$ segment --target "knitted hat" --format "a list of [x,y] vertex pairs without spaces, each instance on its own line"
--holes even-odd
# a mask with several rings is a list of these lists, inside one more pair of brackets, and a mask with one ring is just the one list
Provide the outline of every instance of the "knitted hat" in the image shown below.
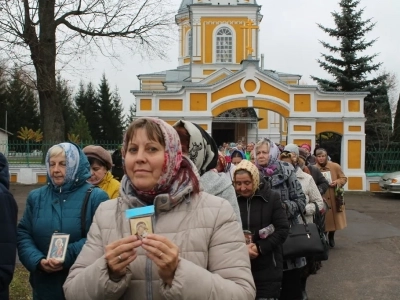
[[299,147],[301,148],[308,149],[309,152],[311,152],[311,146],[310,145],[305,143],[306,144],[303,144]]
[[90,145],[89,145],[84,148],[83,147],[83,151],[88,158],[93,158],[97,159],[105,164],[107,170],[110,170],[113,164],[111,155],[107,150],[100,146]]
[[299,155],[299,147],[297,145],[293,144],[289,144],[284,147],[284,151],[292,152],[296,154],[298,157]]
[[305,161],[307,160],[307,156],[308,156],[306,151],[305,149],[301,147],[300,149],[299,147],[299,157],[303,159]]
[[259,176],[259,172],[257,168],[254,164],[247,160],[242,160],[236,167],[234,174],[236,175],[236,173],[240,170],[244,170],[250,173],[252,178],[253,186],[253,194],[255,193],[259,186],[260,180]]

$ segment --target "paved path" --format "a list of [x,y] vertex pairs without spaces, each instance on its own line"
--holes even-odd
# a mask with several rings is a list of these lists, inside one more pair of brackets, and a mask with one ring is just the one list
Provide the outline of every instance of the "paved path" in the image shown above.
[[[307,289],[310,300],[374,300],[395,300],[400,299],[400,196],[392,196],[376,195],[369,193],[346,193],[346,202],[348,226],[345,230],[338,231],[335,237],[336,247],[330,251],[330,259],[324,263],[322,268],[317,275],[312,275],[309,280]],[[39,186],[19,185],[15,184],[10,187],[19,205],[19,218],[23,214],[26,198],[30,190]]]
[[308,287],[309,300],[357,299],[370,300],[374,299],[385,300],[391,300],[400,299],[400,199],[394,196],[386,197],[382,195],[372,195],[368,193],[361,194],[350,194],[346,195],[347,214],[348,226],[345,230],[338,231],[335,238],[336,247],[330,251],[329,261],[323,263],[323,267],[317,274],[310,277]]

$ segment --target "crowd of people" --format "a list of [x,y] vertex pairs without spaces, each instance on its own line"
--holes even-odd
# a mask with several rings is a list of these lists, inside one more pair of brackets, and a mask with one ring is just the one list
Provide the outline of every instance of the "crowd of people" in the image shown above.
[[[312,223],[316,214],[325,215],[325,232],[331,247],[335,247],[334,233],[346,226],[345,206],[337,204],[337,190],[343,187],[347,180],[338,164],[330,161],[326,150],[319,148],[312,155],[310,144],[280,146],[265,137],[254,143],[225,143],[219,147],[208,133],[197,124],[182,119],[172,126],[160,119],[145,117],[131,123],[124,136],[120,155],[124,174],[118,182],[112,175],[113,160],[109,152],[99,146],[92,145],[81,149],[73,143],[61,143],[49,148],[46,158],[48,184],[30,192],[22,219],[16,225],[16,204],[8,190],[8,166],[4,156],[0,156],[0,197],[8,199],[0,205],[7,205],[6,234],[0,244],[7,246],[0,257],[0,300],[8,298],[8,288],[14,268],[16,248],[21,262],[29,272],[34,299],[215,299],[260,300],[273,299],[288,300],[307,299],[306,286],[308,276],[316,273],[323,263],[316,257],[284,257],[283,246],[292,226],[303,222]],[[149,218],[151,224],[141,221],[147,228],[146,235],[132,234],[128,212],[135,208],[154,211]],[[55,237],[68,236],[63,242],[64,252],[54,257],[48,254]]]

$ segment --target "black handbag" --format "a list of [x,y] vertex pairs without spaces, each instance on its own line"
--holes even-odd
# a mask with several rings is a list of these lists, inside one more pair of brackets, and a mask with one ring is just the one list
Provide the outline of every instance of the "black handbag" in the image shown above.
[[292,224],[289,230],[289,234],[283,244],[283,253],[284,259],[291,259],[303,257],[311,257],[323,254],[324,252],[324,247],[321,241],[320,235],[317,226],[313,223],[307,224],[306,220],[302,211],[299,209],[303,222],[303,224]]
[[325,227],[325,215],[320,212],[317,204],[314,202],[315,207],[314,222],[317,226],[319,232],[320,238],[324,248],[324,252],[313,257],[317,261],[324,261],[328,260],[329,254],[329,249],[330,249],[328,240],[325,234],[324,235]]

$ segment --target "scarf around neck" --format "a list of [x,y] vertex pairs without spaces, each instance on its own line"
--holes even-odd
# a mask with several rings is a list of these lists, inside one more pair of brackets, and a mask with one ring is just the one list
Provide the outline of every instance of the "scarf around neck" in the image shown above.
[[150,191],[141,191],[136,188],[129,177],[125,174],[124,179],[125,177],[124,183],[121,183],[121,187],[125,194],[133,194],[147,203],[152,204],[156,196],[163,194],[168,194],[171,202],[177,202],[177,195],[183,190],[187,189],[188,187],[192,187],[192,183],[188,171],[184,171],[180,172],[182,159],[185,159],[182,154],[180,139],[175,129],[163,120],[149,117],[144,118],[157,124],[161,130],[163,135],[165,146],[163,171],[155,187]]
[[201,176],[206,172],[212,169],[216,168],[218,159],[218,148],[215,142],[207,132],[197,124],[187,121],[181,120],[172,126],[183,126],[186,130],[190,136],[189,147],[189,151],[188,155],[190,159],[196,166]]

